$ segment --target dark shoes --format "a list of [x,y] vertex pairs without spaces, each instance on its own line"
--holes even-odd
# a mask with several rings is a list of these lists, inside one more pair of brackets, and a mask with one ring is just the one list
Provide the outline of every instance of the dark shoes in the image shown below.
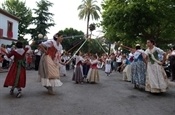
[[10,91],[10,95],[13,95],[14,93],[14,89],[11,89]]
[[[16,95],[17,98],[20,98],[22,96],[21,89],[18,89],[18,93]],[[14,95],[14,89],[13,87],[10,91],[10,95]]]

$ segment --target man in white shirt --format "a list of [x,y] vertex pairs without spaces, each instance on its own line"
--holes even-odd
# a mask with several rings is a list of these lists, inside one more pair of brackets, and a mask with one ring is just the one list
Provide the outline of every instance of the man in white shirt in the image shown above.
[[120,70],[119,66],[120,67],[122,63],[122,54],[121,53],[117,55],[119,56],[116,57],[117,66],[117,70],[120,71]]

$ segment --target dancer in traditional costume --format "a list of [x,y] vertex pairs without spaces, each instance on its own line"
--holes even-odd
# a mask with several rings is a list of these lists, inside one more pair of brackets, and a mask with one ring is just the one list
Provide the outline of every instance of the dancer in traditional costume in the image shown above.
[[[131,81],[131,63],[129,59],[130,58],[126,58],[124,62],[125,66],[124,70],[123,71],[123,80],[126,81]],[[131,55],[131,54],[130,53],[130,55]]]
[[96,83],[99,82],[99,75],[97,65],[99,62],[96,55],[94,55],[93,54],[92,59],[90,63],[91,64],[90,69],[87,76],[88,82],[92,83]]
[[10,68],[4,83],[4,87],[12,86],[10,87],[12,87],[10,91],[10,94],[13,95],[14,93],[15,88],[19,89],[18,90],[18,94],[17,92],[16,97],[18,97],[18,98],[22,96],[22,92],[21,94],[22,89],[20,88],[25,88],[26,84],[26,70],[25,59],[25,55],[28,50],[28,48],[23,49],[23,44],[21,42],[17,42],[16,45],[16,49],[11,51],[12,52],[8,53],[5,52],[5,50],[2,52],[6,53],[6,54],[9,59],[10,57],[14,56],[14,60]]
[[107,75],[108,77],[110,75],[111,71],[111,64],[112,60],[111,60],[110,56],[108,56],[105,61],[105,72]]
[[76,60],[75,64],[76,62],[76,66],[75,66],[72,80],[76,82],[76,84],[82,83],[83,81],[83,71],[82,64],[84,60],[82,56],[81,57],[82,53],[79,51],[77,55],[75,56]]
[[53,89],[53,87],[62,86],[63,83],[60,80],[60,73],[58,67],[59,69],[59,63],[63,63],[61,61],[60,55],[61,56],[62,47],[61,43],[63,39],[63,36],[59,33],[58,33],[52,38],[55,40],[49,40],[45,42],[43,42],[39,45],[40,47],[44,52],[40,60],[39,69],[38,74],[39,72],[39,77],[42,84],[42,86],[43,86],[47,89],[49,94],[54,94]]
[[145,86],[146,69],[145,58],[146,56],[144,52],[141,48],[139,44],[136,45],[136,50],[134,54],[134,59],[131,65],[131,81],[133,85],[134,83],[134,88],[140,88],[140,86]]
[[[148,58],[147,63],[147,68],[146,83],[145,90],[152,93],[157,93],[166,92],[166,91],[168,87],[168,83],[166,74],[163,67],[162,66],[163,63],[165,62],[166,58],[165,52],[159,48],[154,45],[156,43],[152,40],[147,40],[147,47],[148,47],[146,51],[145,52]],[[164,55],[163,62],[160,62],[158,58],[158,54],[160,54]]]

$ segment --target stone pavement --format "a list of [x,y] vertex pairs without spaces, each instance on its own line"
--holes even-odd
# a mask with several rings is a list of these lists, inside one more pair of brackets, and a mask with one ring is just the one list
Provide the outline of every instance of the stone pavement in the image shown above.
[[143,90],[138,90],[134,89],[132,84],[130,82],[126,82],[122,81],[122,75],[114,71],[110,76],[106,76],[104,71],[99,70],[100,76],[100,83],[96,84],[86,84],[88,83],[80,84],[75,84],[72,80],[72,70],[68,71],[67,76],[65,77],[61,77],[61,81],[64,83],[63,86],[54,89],[57,95],[49,95],[45,88],[44,89],[38,81],[37,83],[37,72],[32,70],[27,72],[27,84],[25,89],[23,89],[23,97],[19,98],[15,98],[15,96],[9,95],[9,88],[3,88],[3,84],[5,77],[7,73],[0,73],[0,115],[175,115],[175,86],[172,81],[168,92],[160,94],[153,94],[146,92]]

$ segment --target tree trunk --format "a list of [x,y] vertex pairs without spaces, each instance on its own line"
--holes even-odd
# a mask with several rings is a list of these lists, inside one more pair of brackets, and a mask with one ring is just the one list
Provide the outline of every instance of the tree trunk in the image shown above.
[[[87,17],[87,34],[86,32],[87,36],[86,34],[86,39],[89,39],[89,26],[90,16],[90,12]],[[88,53],[90,53],[90,41],[88,41],[88,45],[87,50],[88,48]]]
[[86,32],[87,36],[86,36],[88,39],[89,30],[89,26],[90,16],[90,12],[87,17],[87,34]]

